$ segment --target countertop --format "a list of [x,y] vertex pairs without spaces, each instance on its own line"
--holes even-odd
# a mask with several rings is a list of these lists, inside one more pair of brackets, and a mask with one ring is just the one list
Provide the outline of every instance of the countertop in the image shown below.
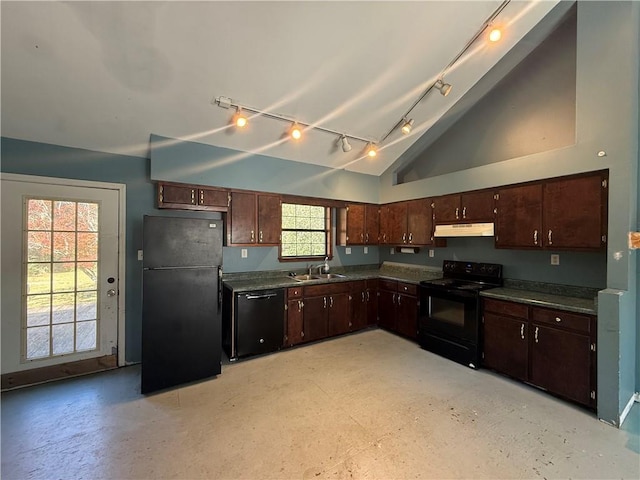
[[542,292],[512,288],[494,288],[480,292],[483,297],[491,298],[542,307],[553,308],[565,311],[593,315],[597,315],[597,306],[595,297],[589,298],[583,298],[575,296],[562,295],[553,293]]

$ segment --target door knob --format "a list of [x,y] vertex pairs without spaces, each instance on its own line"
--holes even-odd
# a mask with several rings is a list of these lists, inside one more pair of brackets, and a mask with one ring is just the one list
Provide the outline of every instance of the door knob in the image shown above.
[[109,289],[107,292],[107,296],[110,297],[112,297],[116,295],[116,293],[115,289]]

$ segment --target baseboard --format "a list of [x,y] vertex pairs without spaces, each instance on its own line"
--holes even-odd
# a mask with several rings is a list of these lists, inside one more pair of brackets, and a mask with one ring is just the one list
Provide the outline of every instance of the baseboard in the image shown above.
[[631,410],[632,407],[635,402],[640,402],[640,393],[636,392],[631,397],[627,403],[620,416],[619,425],[620,426],[622,425],[627,416]]
[[1,375],[1,387],[2,391],[18,388],[41,383],[103,371],[117,368],[117,355],[108,355],[105,356],[73,362],[69,362],[56,365],[9,373]]

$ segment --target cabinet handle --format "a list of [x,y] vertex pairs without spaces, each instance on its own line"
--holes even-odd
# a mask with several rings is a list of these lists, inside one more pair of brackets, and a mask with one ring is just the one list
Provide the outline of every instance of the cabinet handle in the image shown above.
[[410,244],[411,242],[412,244],[412,234],[410,231],[408,239]]
[[301,338],[304,338],[305,335],[304,332],[301,332]]
[[302,301],[300,300],[298,300],[298,311],[301,312],[302,310]]
[[259,233],[259,242],[262,243],[263,241],[263,233],[261,230]]
[[333,297],[331,297],[333,296],[329,297],[330,300],[329,305],[331,309],[333,306]]
[[255,234],[254,230],[251,230],[250,235],[250,241],[253,242],[255,241]]
[[556,323],[557,321],[558,323],[562,321],[563,320],[559,317],[556,317],[555,319]]
[[368,289],[366,292],[366,297],[367,303],[370,299],[370,293]]
[[361,242],[365,241],[364,240],[364,234],[361,233],[360,235],[361,237]]
[[402,242],[405,243],[406,243],[406,233],[403,233]]
[[537,245],[538,243],[538,230],[534,230],[533,238],[534,240],[534,245]]
[[539,329],[540,328],[536,327],[534,336],[535,340],[535,343],[538,343],[538,335]]
[[199,201],[200,204],[204,204],[204,191],[202,190],[200,190]]
[[552,245],[552,232],[551,228],[548,232],[548,241],[549,245]]
[[191,202],[194,206],[196,204],[195,195],[195,189],[191,189]]
[[459,209],[457,206],[455,210],[455,215],[456,219],[459,219]]
[[401,296],[402,295],[398,294],[398,299],[397,304],[400,305],[401,305]]
[[369,235],[370,234],[366,233],[365,238],[365,242],[368,243],[369,243]]
[[521,326],[520,335],[522,340],[523,339],[525,338],[524,333],[525,324],[523,323]]
[[395,292],[392,296],[392,302],[395,306],[396,302],[396,296]]
[[466,207],[463,207],[462,211],[462,215],[463,219],[466,219]]
[[365,301],[365,293],[364,291],[361,293],[362,297],[362,303],[366,302]]

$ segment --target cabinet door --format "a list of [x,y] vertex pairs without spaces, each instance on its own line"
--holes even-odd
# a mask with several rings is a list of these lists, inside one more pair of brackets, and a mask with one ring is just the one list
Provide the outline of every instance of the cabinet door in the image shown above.
[[606,219],[606,206],[607,190],[603,185],[604,177],[599,174],[569,179],[545,182],[543,193],[544,209],[543,213],[544,229],[543,242],[546,247],[557,248],[588,249],[599,249],[605,245]]
[[483,316],[484,349],[483,354],[483,365],[518,379],[526,381],[528,376],[528,327],[526,321],[486,312]]
[[196,197],[197,193],[196,188],[186,185],[174,185],[159,183],[158,186],[158,204],[159,208],[179,208],[183,205],[187,206],[192,205],[196,205],[197,201]]
[[205,207],[219,207],[214,210],[222,210],[226,211],[228,206],[229,199],[227,191],[218,189],[212,189],[198,188],[198,205]]
[[341,293],[339,294],[333,294],[327,297],[328,299],[328,333],[330,336],[342,334],[349,332],[351,323],[351,314],[349,306],[349,293]]
[[257,240],[260,245],[278,245],[280,241],[281,223],[282,214],[280,197],[276,195],[258,195],[258,229]]
[[365,206],[365,218],[364,239],[366,244],[374,244],[374,245],[379,243],[379,207],[376,205],[372,205],[370,204]]
[[397,296],[397,321],[396,330],[401,334],[412,339],[417,339],[417,328],[418,310],[417,297],[398,293]]
[[389,244],[390,240],[390,209],[389,205],[381,205],[379,211],[379,244],[384,245]]
[[366,280],[366,289],[365,293],[366,303],[366,311],[367,325],[373,325],[377,324],[378,310],[378,296],[377,279]]
[[494,218],[494,191],[484,191],[482,192],[476,192],[464,193],[460,195],[460,200],[461,210],[459,215],[462,221],[467,222],[493,222]]
[[454,195],[448,195],[434,198],[432,201],[434,205],[433,210],[435,224],[450,223],[455,223],[459,221],[461,217],[460,200],[460,195],[456,194]]
[[496,219],[495,246],[499,248],[541,248],[542,244],[542,184],[537,184],[513,187],[498,190],[496,205],[497,210]]
[[236,192],[232,192],[229,219],[229,244],[252,244],[256,243],[256,195],[252,193]]
[[425,198],[406,202],[407,220],[407,230],[408,232],[407,243],[414,245],[430,245],[432,242],[432,214],[431,201]]
[[387,290],[379,290],[378,295],[378,326],[394,331],[396,330],[396,301],[397,293]]
[[389,244],[394,245],[402,245],[407,243],[407,205],[406,202],[389,204],[389,215],[388,219],[389,237]]
[[531,345],[531,360],[530,381],[534,384],[564,397],[589,406],[591,402],[591,359],[590,340],[589,336],[532,323],[530,327],[534,330]]
[[346,218],[347,216],[347,245],[359,245],[365,243],[365,205],[361,204],[349,204],[347,207]]
[[302,299],[292,299],[287,302],[287,325],[285,346],[291,346],[304,342],[303,327],[303,303]]
[[354,288],[350,297],[351,323],[351,330],[359,330],[366,327],[368,323],[367,314],[367,292],[364,281],[357,282],[353,282],[358,284],[356,288]]
[[303,318],[304,332],[304,341],[312,341],[326,338],[328,334],[328,296],[318,296],[316,297],[308,297],[304,298]]

